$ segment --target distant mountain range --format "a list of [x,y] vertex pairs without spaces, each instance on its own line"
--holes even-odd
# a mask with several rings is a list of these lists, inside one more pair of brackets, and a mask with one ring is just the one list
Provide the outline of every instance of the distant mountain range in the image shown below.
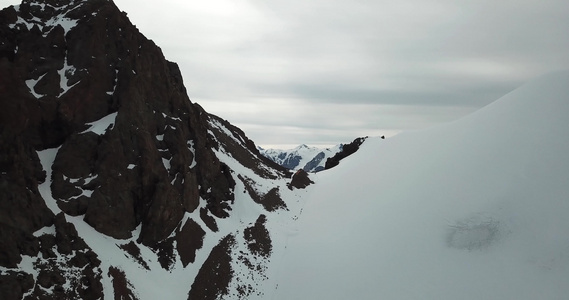
[[[301,144],[295,148],[286,150],[276,149],[264,149],[261,147],[257,147],[260,153],[274,162],[290,170],[297,170],[302,169],[307,172],[317,172],[337,166],[340,160],[356,152],[367,137],[360,137],[347,144],[341,144],[328,148],[324,148],[312,147],[305,144]],[[383,135],[380,139],[384,139]]]
[[302,144],[294,148],[286,150],[278,149],[265,149],[258,147],[261,154],[280,165],[288,169],[293,170],[302,169],[307,172],[317,172],[325,169],[326,160],[342,150],[344,144],[339,144],[330,148],[321,148],[308,146],[304,144]]

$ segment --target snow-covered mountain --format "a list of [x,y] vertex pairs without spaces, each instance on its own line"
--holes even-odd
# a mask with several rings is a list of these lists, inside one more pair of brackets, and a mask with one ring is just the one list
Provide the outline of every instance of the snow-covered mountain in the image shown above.
[[285,252],[279,256],[277,276],[270,279],[278,287],[273,299],[565,299],[569,293],[569,119],[569,72],[558,72],[541,77],[517,89],[475,113],[457,121],[425,130],[404,133],[384,141],[369,139],[359,151],[331,170],[315,174],[315,183],[303,199],[305,204],[298,222],[290,225]]
[[0,11],[0,264],[0,299],[448,299],[565,299],[569,293],[569,185],[569,71],[547,75],[525,85],[466,118],[430,129],[405,133],[389,139],[369,138],[354,155],[362,140],[354,140],[354,147],[336,158],[344,161],[331,170],[308,175],[300,169],[293,174],[260,154],[254,143],[239,129],[190,101],[177,65],[165,59],[159,47],[144,37],[111,0],[28,0]]
[[262,156],[241,130],[190,101],[177,65],[165,59],[159,47],[143,36],[111,0],[24,0],[21,4],[0,10],[0,201],[0,299],[199,299],[264,297],[257,287],[267,276],[266,264],[281,245],[273,242],[268,230],[282,220],[296,218],[302,192],[297,189],[311,183],[304,173],[295,175]]
[[261,154],[287,169],[294,170],[302,169],[307,172],[317,172],[323,170],[325,166],[326,160],[342,150],[343,144],[339,144],[330,148],[321,148],[308,146],[303,143],[295,148],[286,150],[278,149],[265,149],[258,147]]

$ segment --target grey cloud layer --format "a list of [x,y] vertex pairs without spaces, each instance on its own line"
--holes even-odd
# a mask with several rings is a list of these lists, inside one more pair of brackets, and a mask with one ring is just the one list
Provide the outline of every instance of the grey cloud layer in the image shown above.
[[168,59],[179,63],[192,101],[198,102],[206,109],[242,127],[257,144],[309,144],[345,142],[361,135],[391,134],[403,130],[428,126],[458,118],[498,98],[531,78],[552,70],[569,68],[569,3],[564,0],[528,1],[491,1],[487,0],[467,1],[431,0],[392,1],[364,0],[357,1],[321,0],[296,1],[266,0],[221,0],[199,1],[164,0],[159,2],[144,0],[114,0],[142,32],[161,46]]
[[193,100],[200,102],[204,107],[241,126],[260,144],[279,144],[342,142],[360,135],[389,133],[428,126],[460,117],[498,98],[530,78],[555,69],[569,68],[569,35],[565,33],[569,25],[569,8],[565,1],[472,1],[468,2],[415,0],[409,1],[231,1],[216,0],[204,4],[171,1],[167,6],[178,10],[175,16],[165,19],[179,38],[163,36],[162,28],[154,36],[173,60],[179,61]]

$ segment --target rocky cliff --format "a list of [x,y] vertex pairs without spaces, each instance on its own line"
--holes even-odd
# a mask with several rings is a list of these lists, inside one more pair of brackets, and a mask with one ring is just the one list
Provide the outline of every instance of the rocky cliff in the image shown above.
[[[350,143],[343,145],[342,149],[334,155],[328,158],[325,162],[324,170],[330,169],[338,165],[341,160],[353,154],[359,150],[359,148],[365,141],[369,137],[360,137],[355,139]],[[384,139],[383,135],[380,139]]]
[[[211,252],[207,261],[221,260],[240,229],[227,229],[226,238],[221,239],[220,221],[233,217],[232,208],[236,203],[236,190],[242,191],[261,201],[269,189],[278,199],[290,176],[288,171],[262,156],[242,131],[220,118],[209,114],[188,98],[178,66],[166,60],[158,46],[144,37],[111,0],[24,0],[21,4],[0,10],[0,212],[0,299],[56,299],[67,298],[98,299],[110,295],[136,298],[136,286],[129,281],[128,269],[100,258],[111,254],[97,249],[97,241],[102,237],[142,268],[152,269],[144,253],[154,253],[162,268],[171,270],[179,262],[190,267],[210,235],[217,246],[202,251]],[[212,276],[212,270],[200,270],[195,285]],[[264,226],[252,218],[251,226]]]

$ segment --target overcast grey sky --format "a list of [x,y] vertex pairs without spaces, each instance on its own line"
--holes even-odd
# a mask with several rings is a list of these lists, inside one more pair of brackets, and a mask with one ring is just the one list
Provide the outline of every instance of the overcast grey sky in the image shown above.
[[[526,1],[522,0],[476,1],[432,0],[385,1],[369,0],[351,1],[329,0],[219,0],[197,1],[165,0],[114,0],[117,5],[143,33],[161,47],[167,59],[179,63],[191,100],[243,129],[259,145],[330,145],[349,141],[359,136],[392,135],[401,131],[426,127],[456,119],[498,98],[531,78],[553,70],[569,69],[569,2],[565,0]],[[1,0],[6,6],[20,1]]]

